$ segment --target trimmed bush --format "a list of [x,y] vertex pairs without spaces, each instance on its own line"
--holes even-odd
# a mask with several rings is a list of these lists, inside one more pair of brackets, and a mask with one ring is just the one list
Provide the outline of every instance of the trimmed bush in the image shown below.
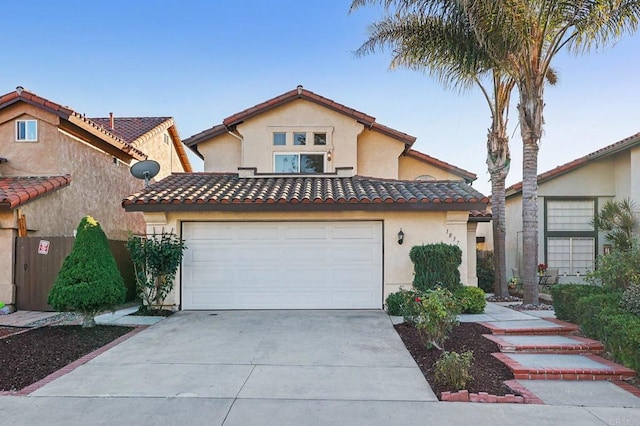
[[581,298],[593,294],[603,294],[607,290],[598,286],[574,284],[564,284],[551,287],[551,292],[555,313],[557,318],[563,320],[579,324],[580,313],[577,309],[577,301]]
[[434,366],[435,377],[438,382],[452,391],[457,391],[465,388],[468,382],[472,380],[472,376],[470,372],[473,359],[473,351],[466,351],[462,353],[450,352],[445,351],[435,363]]
[[110,250],[107,239],[98,222],[90,216],[85,216],[77,227],[77,235],[71,252],[65,259],[48,297],[48,302],[56,311],[73,311],[83,315],[83,327],[90,327],[95,325],[94,316],[99,312],[113,309],[116,305],[124,302],[126,289],[115,260]]
[[614,314],[622,311],[619,309],[620,296],[620,292],[608,292],[600,294],[592,294],[581,297],[576,301],[576,310],[578,317],[577,324],[579,324],[583,333],[592,338],[599,340],[603,338],[602,331],[601,314]]
[[620,306],[627,312],[635,315],[640,316],[640,285],[632,285],[627,288],[622,295]]
[[[416,294],[415,291],[410,290],[400,289],[398,292],[392,293],[387,296],[385,303],[386,308],[389,315],[398,316],[405,316],[414,304],[414,299]],[[409,312],[409,315],[413,315],[413,313]]]
[[454,292],[454,296],[462,313],[471,314],[479,314],[484,312],[486,305],[485,293],[482,289],[475,287],[463,286]]
[[619,250],[614,250],[608,254],[599,256],[597,260],[597,269],[587,275],[587,281],[594,284],[615,289],[625,289],[630,286],[636,284],[640,284],[640,244],[637,244],[627,251]]
[[640,372],[640,317],[626,312],[618,311],[615,313],[602,313],[598,316],[601,323],[603,337],[601,341],[605,344],[606,351],[612,354],[614,358],[627,367]]
[[438,288],[444,288],[453,292],[460,287],[460,274],[458,268],[462,261],[462,251],[458,246],[439,243],[412,247],[409,253],[410,258],[414,265],[414,278],[413,285],[416,290],[421,292]]
[[477,264],[476,269],[478,281],[478,287],[482,289],[486,293],[493,293],[494,291],[495,271],[493,263],[494,256],[493,255],[493,251],[489,251],[477,250]]

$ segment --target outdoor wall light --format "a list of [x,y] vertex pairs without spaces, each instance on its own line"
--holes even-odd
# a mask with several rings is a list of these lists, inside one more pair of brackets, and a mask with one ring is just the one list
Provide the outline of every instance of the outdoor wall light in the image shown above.
[[400,231],[398,233],[398,244],[402,245],[403,243],[404,238],[404,234],[401,228]]
[[331,161],[332,159],[332,153],[333,152],[329,151],[327,153],[327,161]]

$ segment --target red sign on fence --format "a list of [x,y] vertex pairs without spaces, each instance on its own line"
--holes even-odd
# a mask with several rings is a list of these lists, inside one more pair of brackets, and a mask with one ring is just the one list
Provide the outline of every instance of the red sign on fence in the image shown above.
[[50,245],[50,241],[44,240],[40,240],[38,250],[38,254],[44,254],[44,255],[48,254]]

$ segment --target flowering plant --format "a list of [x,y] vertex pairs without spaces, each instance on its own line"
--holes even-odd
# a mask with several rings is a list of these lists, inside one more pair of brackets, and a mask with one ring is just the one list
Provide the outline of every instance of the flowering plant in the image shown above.
[[547,269],[547,265],[543,263],[539,263],[537,267],[538,274],[542,276],[543,275],[544,275]]
[[518,278],[517,277],[513,277],[509,279],[508,284],[508,288],[513,289],[514,289],[519,286],[520,282]]

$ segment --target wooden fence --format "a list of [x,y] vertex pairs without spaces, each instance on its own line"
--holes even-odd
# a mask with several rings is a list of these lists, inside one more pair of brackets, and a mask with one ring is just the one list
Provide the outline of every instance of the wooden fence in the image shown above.
[[[71,251],[75,238],[71,237],[16,237],[15,273],[16,293],[16,306],[18,310],[49,311],[53,310],[47,303],[48,294],[53,284],[65,258]],[[109,240],[109,244],[127,288],[127,300],[135,299],[135,278],[131,261],[124,241]],[[46,243],[42,245],[43,241],[48,242],[48,248]]]

